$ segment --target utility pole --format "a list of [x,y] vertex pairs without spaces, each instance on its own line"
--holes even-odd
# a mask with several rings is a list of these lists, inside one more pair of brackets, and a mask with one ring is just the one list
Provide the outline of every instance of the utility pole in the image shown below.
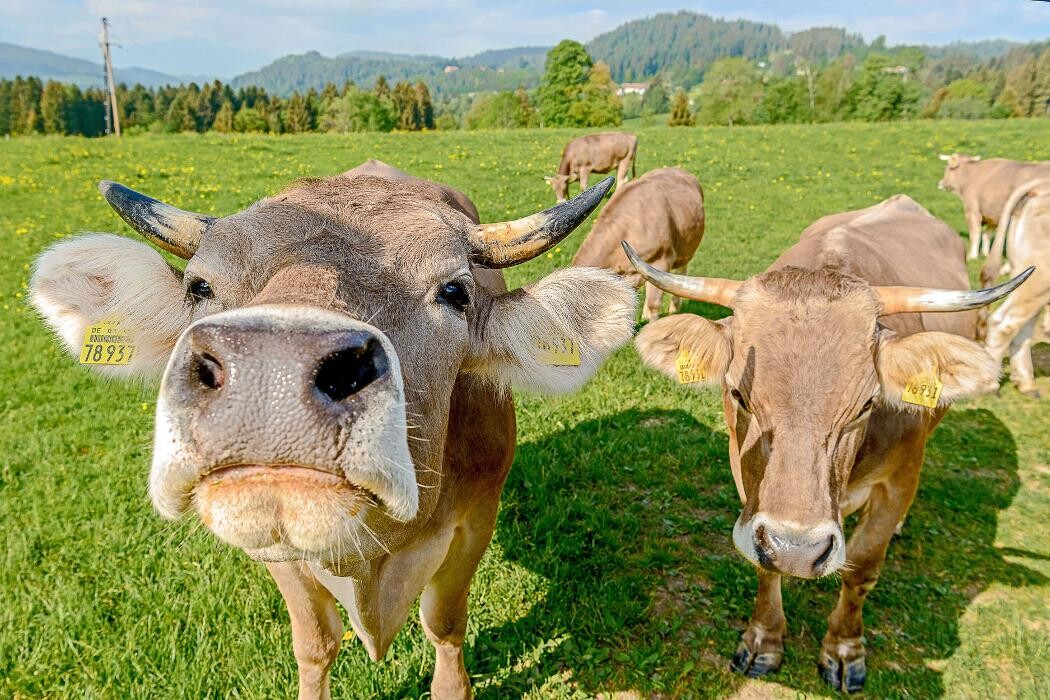
[[117,137],[121,136],[117,98],[114,81],[110,49],[110,44],[108,31],[109,23],[107,17],[102,17],[102,28],[99,39],[104,59],[107,98],[106,102],[107,124],[107,134],[111,123],[113,128],[113,132]]

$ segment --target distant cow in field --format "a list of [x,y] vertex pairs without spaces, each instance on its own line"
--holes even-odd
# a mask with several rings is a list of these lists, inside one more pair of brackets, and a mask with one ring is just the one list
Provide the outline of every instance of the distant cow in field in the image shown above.
[[[642,361],[692,386],[720,385],[729,437],[729,460],[743,508],[733,529],[734,546],[758,569],[758,592],[754,612],[730,666],[754,678],[774,671],[781,665],[786,624],[780,589],[782,575],[811,578],[840,573],[843,586],[823,641],[819,665],[824,679],[836,689],[859,691],[866,675],[861,606],[876,583],[890,540],[916,495],[926,441],[952,402],[996,387],[1000,366],[973,340],[976,316],[972,310],[1000,298],[1023,281],[1024,275],[997,289],[969,291],[962,239],[907,196],[897,196],[867,209],[821,218],[764,272],[745,281],[682,276],[658,271],[636,258],[631,261],[647,279],[675,295],[732,308],[733,316],[717,321],[685,313],[650,323],[635,340]],[[858,511],[861,516],[847,545],[843,531],[843,519]]]
[[989,354],[999,361],[1009,352],[1011,379],[1020,391],[1036,399],[1040,396],[1035,384],[1032,354],[1033,337],[1040,314],[1050,305],[1050,178],[1030,181],[1017,188],[1010,196],[1003,210],[989,256],[981,273],[981,284],[991,284],[999,275],[1005,248],[1011,269],[1018,270],[1032,266],[1036,268],[1029,281],[993,312],[988,320],[985,343]]
[[407,177],[374,176],[386,164],[372,163],[371,173],[301,180],[233,215],[217,218],[180,210],[109,181],[99,185],[104,197],[130,226],[160,247],[188,261],[184,271],[173,268],[150,246],[114,235],[89,234],[58,244],[39,257],[31,284],[31,300],[68,349],[110,376],[161,374],[149,492],[156,511],[170,519],[192,511],[215,536],[265,563],[289,608],[301,699],[329,697],[329,673],[342,641],[343,623],[336,601],[346,608],[351,626],[373,660],[383,658],[418,597],[423,630],[437,652],[431,697],[469,699],[472,688],[463,661],[468,589],[493,532],[500,494],[514,454],[515,420],[510,385],[557,393],[581,386],[612,351],[628,339],[634,324],[635,292],[609,271],[577,267],[508,293],[499,269],[525,262],[552,247],[585,219],[612,186],[611,177],[564,204],[516,221],[480,225],[468,199],[446,187]]
[[950,155],[940,154],[940,159],[946,161],[944,174],[938,188],[957,194],[963,200],[970,244],[967,259],[976,259],[978,254],[987,255],[989,249],[990,237],[984,230],[984,225],[995,228],[1008,198],[1015,189],[1024,183],[1035,178],[1050,177],[1050,162],[1022,162],[999,158],[983,159],[979,156],[969,156],[956,153]]
[[634,177],[634,164],[638,138],[632,134],[617,132],[604,132],[579,137],[569,142],[565,147],[556,175],[544,178],[553,189],[558,202],[566,201],[568,197],[568,183],[576,181],[580,182],[581,190],[586,190],[590,173],[608,173],[615,169],[617,173],[616,177],[617,187],[622,186],[627,180],[629,174]]
[[[664,168],[651,171],[623,186],[605,206],[573,260],[573,265],[605,268],[625,277],[637,288],[645,282],[628,260],[621,245],[621,240],[627,240],[643,260],[659,270],[684,273],[703,236],[705,224],[705,213],[702,187],[696,177],[680,168]],[[659,317],[663,292],[653,284],[647,282],[643,319],[652,320]],[[672,296],[670,312],[675,313],[678,307],[678,298]]]

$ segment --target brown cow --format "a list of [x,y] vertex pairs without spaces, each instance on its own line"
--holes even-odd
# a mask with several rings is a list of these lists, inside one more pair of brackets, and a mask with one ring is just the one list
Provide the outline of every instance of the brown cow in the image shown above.
[[[689,384],[720,384],[729,436],[730,464],[743,507],[732,533],[735,546],[757,568],[759,587],[754,613],[731,665],[734,670],[756,678],[777,669],[781,663],[786,622],[779,589],[782,575],[813,578],[841,572],[842,590],[823,642],[820,665],[824,679],[838,690],[858,691],[866,679],[861,608],[877,579],[891,538],[915,497],[926,440],[952,402],[996,387],[999,366],[973,339],[975,313],[938,314],[929,312],[968,310],[992,302],[1024,280],[989,291],[969,291],[959,235],[908,197],[898,196],[867,209],[821,218],[765,272],[742,282],[681,276],[657,271],[636,258],[633,262],[648,280],[679,296],[733,308],[733,316],[716,322],[685,313],[649,324],[635,340],[644,362]],[[859,510],[860,519],[847,545],[843,533],[843,518]]]
[[1006,203],[989,256],[981,273],[982,284],[990,284],[999,276],[1004,246],[1009,253],[1010,268],[1017,270],[1032,266],[1036,268],[1030,280],[991,314],[985,341],[986,349],[993,358],[1000,360],[1009,352],[1010,358],[1011,379],[1021,392],[1033,398],[1041,397],[1035,383],[1032,355],[1033,337],[1040,313],[1050,309],[1050,196],[1050,178],[1031,181],[1017,188]]
[[629,176],[634,177],[634,163],[637,145],[636,135],[617,132],[605,132],[579,137],[569,142],[565,148],[556,175],[543,178],[553,189],[558,202],[566,201],[568,197],[568,186],[570,182],[579,181],[582,191],[587,188],[590,173],[607,173],[617,169],[617,186],[623,185]]
[[512,459],[516,432],[509,385],[555,392],[579,387],[630,334],[634,323],[634,291],[609,271],[579,268],[562,271],[508,293],[497,269],[521,263],[547,250],[583,220],[612,185],[611,178],[567,203],[518,221],[481,225],[448,202],[446,189],[424,181],[339,176],[300,181],[236,214],[219,219],[185,212],[108,181],[99,186],[106,199],[131,226],[157,245],[189,261],[184,272],[173,269],[150,246],[113,235],[91,234],[54,246],[39,258],[31,287],[32,300],[72,353],[86,343],[118,343],[127,364],[102,367],[109,375],[158,374],[166,365],[158,399],[149,493],[158,513],[171,519],[192,510],[217,537],[265,563],[288,604],[301,698],[328,698],[328,676],[344,633],[337,600],[372,659],[382,658],[421,592],[420,617],[437,656],[431,691],[434,698],[469,698],[472,690],[462,661],[469,585],[494,528],[499,496]]
[[956,194],[963,200],[969,235],[970,245],[967,259],[976,259],[978,254],[987,255],[991,238],[983,230],[984,223],[992,228],[996,227],[1006,201],[1014,190],[1028,180],[1043,177],[1050,177],[1050,162],[1022,162],[999,158],[982,160],[980,156],[969,156],[956,153],[951,155],[940,154],[940,159],[946,161],[944,175],[938,186],[942,189]]
[[[622,187],[600,213],[591,232],[573,259],[573,265],[606,268],[626,277],[636,288],[645,282],[629,263],[620,244],[621,240],[627,240],[642,259],[659,270],[684,273],[704,234],[705,214],[702,188],[696,177],[680,168],[663,168],[646,173]],[[643,319],[654,320],[659,317],[663,293],[657,286],[647,283]],[[669,313],[676,313],[678,306],[678,297],[672,297]]]

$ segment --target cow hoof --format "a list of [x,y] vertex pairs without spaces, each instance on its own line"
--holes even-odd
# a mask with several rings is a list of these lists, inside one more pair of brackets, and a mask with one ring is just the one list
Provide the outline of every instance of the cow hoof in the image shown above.
[[745,643],[741,642],[731,661],[730,668],[734,672],[742,674],[750,678],[760,678],[778,670],[782,661],[782,654],[777,652],[754,653]]
[[1038,400],[1042,398],[1041,392],[1037,389],[1032,389],[1028,390],[1019,390],[1021,394],[1029,398]]
[[850,693],[862,691],[866,678],[866,670],[865,657],[862,656],[851,661],[844,661],[826,653],[822,653],[818,667],[824,681],[834,689]]

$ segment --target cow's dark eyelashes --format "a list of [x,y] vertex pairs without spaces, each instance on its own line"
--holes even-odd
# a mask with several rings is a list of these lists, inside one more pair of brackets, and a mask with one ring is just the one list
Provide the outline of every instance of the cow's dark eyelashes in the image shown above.
[[201,278],[196,278],[191,280],[188,286],[188,290],[191,297],[196,300],[205,300],[213,298],[214,294],[210,285],[207,281]]
[[452,281],[445,284],[439,291],[437,295],[437,301],[447,304],[460,311],[464,311],[470,302],[470,297],[464,285],[456,281]]

